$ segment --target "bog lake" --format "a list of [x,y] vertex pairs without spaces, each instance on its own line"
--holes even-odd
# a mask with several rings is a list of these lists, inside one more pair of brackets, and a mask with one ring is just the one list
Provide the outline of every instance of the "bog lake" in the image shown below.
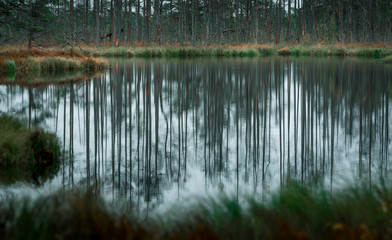
[[35,87],[12,85],[0,85],[0,112],[20,118],[31,128],[39,127],[56,134],[60,142],[63,156],[60,170],[56,177],[39,186],[21,182],[10,185],[0,185],[0,195],[26,195],[35,196],[65,189],[95,187],[106,199],[119,199],[143,213],[149,210],[167,208],[179,201],[191,201],[194,197],[222,194],[262,197],[266,193],[285,186],[295,179],[299,183],[322,185],[329,189],[342,187],[349,182],[363,181],[371,183],[382,177],[387,177],[391,168],[390,120],[392,67],[373,60],[354,58],[274,57],[238,59],[234,58],[158,59],[110,59],[110,69],[103,74],[88,81],[72,82],[66,84]]

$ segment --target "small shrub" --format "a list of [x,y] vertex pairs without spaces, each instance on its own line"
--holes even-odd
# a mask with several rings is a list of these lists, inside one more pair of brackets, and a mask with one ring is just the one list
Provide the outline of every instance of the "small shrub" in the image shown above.
[[337,48],[336,50],[335,48],[334,55],[339,56],[346,56],[347,54],[347,50],[343,48]]
[[258,51],[261,56],[271,56],[272,54],[272,50],[269,48],[258,48]]
[[16,64],[14,60],[6,60],[5,63],[5,72],[8,74],[12,73],[16,71]]
[[290,51],[288,47],[285,47],[279,50],[278,51],[278,55],[284,56],[288,56],[290,53]]
[[214,54],[216,56],[220,57],[225,56],[225,54],[223,50],[223,48],[216,48]]
[[247,56],[251,57],[255,57],[257,54],[255,50],[254,49],[250,49],[246,52]]
[[301,49],[297,47],[293,47],[295,48],[290,49],[290,55],[295,56],[300,56],[301,54]]

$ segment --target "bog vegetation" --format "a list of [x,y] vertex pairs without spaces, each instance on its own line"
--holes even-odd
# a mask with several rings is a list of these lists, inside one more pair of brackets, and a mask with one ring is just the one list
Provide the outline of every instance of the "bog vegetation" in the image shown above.
[[60,149],[58,141],[55,135],[39,130],[31,130],[21,121],[1,113],[0,118],[0,183],[13,183],[17,181],[21,181],[30,182],[35,184],[39,184],[46,180],[55,176],[60,168]]
[[375,186],[371,189],[367,186],[355,186],[336,191],[332,194],[329,190],[321,188],[312,189],[293,182],[290,186],[277,192],[261,201],[254,198],[249,198],[240,204],[235,197],[225,196],[214,199],[199,199],[193,207],[177,207],[160,215],[154,214],[147,218],[137,216],[133,208],[128,206],[119,211],[118,204],[113,205],[106,203],[93,191],[80,191],[60,192],[33,200],[25,199],[14,201],[3,201],[0,208],[0,238],[5,239],[92,239],[98,238],[103,239],[390,239],[392,227],[392,190],[386,183]]

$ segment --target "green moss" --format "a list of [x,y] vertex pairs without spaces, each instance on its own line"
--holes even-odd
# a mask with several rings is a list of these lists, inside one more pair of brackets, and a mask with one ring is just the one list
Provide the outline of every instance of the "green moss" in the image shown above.
[[262,56],[271,56],[275,54],[275,53],[272,48],[259,48],[257,49],[261,57]]
[[8,75],[9,74],[13,72],[15,72],[16,68],[16,64],[14,60],[5,60],[5,71]]
[[250,49],[246,51],[246,55],[249,57],[254,57],[258,54],[257,53],[254,49]]
[[58,172],[60,164],[60,148],[56,137],[52,134],[46,133],[40,130],[31,130],[25,127],[20,121],[5,115],[0,115],[0,142],[0,181],[4,183],[11,183],[17,181],[25,181],[38,183],[52,177]]

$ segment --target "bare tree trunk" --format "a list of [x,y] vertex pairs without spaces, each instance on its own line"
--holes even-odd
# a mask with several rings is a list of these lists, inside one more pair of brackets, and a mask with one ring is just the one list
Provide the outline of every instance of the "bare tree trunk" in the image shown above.
[[291,41],[291,0],[288,0],[288,22],[287,20],[288,26],[287,37],[287,41]]
[[128,9],[129,7],[128,18],[129,16],[128,23],[128,42],[131,43],[132,43],[132,0],[128,0],[128,5],[129,3]]
[[94,0],[94,10],[95,32],[96,42],[96,46],[99,47],[100,43],[100,25],[99,8],[99,0]]
[[160,20],[159,1],[161,0],[154,0],[154,8],[155,24],[156,40],[157,44],[160,44],[161,40],[160,42]]
[[85,41],[88,42],[89,34],[88,18],[89,13],[88,15],[89,11],[89,0],[85,0],[85,17],[84,15],[85,19],[84,18],[85,22]]
[[150,37],[150,25],[149,21],[150,23],[151,9],[151,0],[147,0],[146,7],[146,14],[145,18],[146,22],[146,40],[149,44],[151,40]]
[[142,26],[140,14],[140,1],[142,0],[137,0],[137,8],[136,12],[137,24],[138,36],[138,40],[139,42],[142,41]]

